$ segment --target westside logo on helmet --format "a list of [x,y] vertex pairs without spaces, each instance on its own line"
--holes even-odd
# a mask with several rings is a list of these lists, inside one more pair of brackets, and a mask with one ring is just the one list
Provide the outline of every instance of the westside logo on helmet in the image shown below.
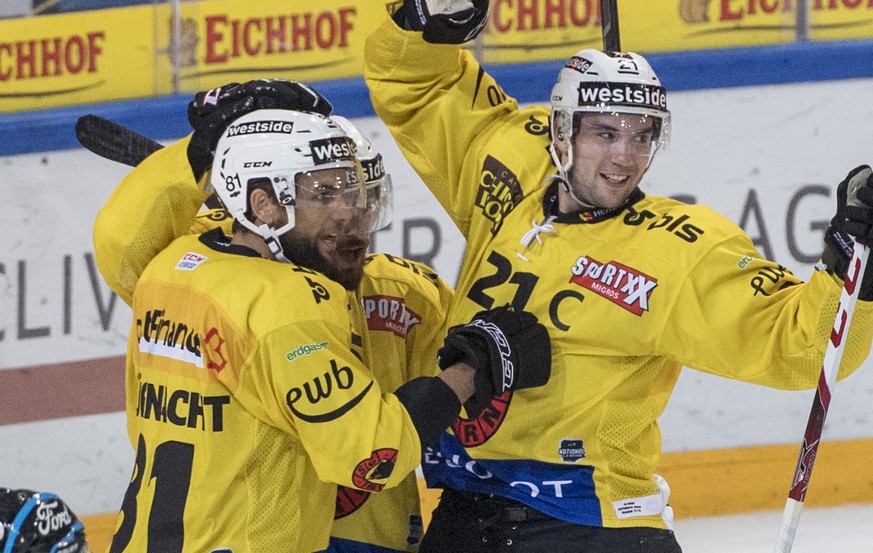
[[310,141],[310,147],[315,165],[320,165],[333,162],[353,160],[355,155],[355,147],[351,139],[343,137],[335,137],[331,138]]
[[666,95],[664,87],[642,84],[599,82],[590,83],[581,81],[578,86],[578,105],[599,107],[618,106],[644,108],[656,110],[666,110]]
[[261,133],[268,133],[291,134],[293,127],[293,123],[288,121],[268,120],[264,120],[232,125],[226,130],[226,137],[238,136]]
[[367,160],[362,160],[362,164],[365,182],[369,183],[381,178],[385,175],[385,170],[381,155],[375,158]]
[[586,73],[589,68],[593,65],[593,62],[585,58],[578,56],[574,56],[565,64],[565,68],[573,69],[582,73]]

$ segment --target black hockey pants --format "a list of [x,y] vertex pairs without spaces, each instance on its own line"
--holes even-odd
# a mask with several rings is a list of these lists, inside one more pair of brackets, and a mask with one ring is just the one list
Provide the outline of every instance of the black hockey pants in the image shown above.
[[512,500],[495,496],[445,489],[422,541],[419,553],[682,553],[672,531],[643,527],[617,529],[577,525],[553,518]]

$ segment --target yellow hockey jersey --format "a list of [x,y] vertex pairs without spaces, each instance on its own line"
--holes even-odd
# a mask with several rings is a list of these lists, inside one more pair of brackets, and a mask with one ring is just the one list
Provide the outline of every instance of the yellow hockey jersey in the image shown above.
[[[377,113],[389,128],[402,152],[466,236],[467,247],[449,316],[451,324],[462,323],[479,310],[506,303],[534,312],[547,327],[552,339],[553,363],[549,384],[496,397],[476,419],[459,418],[435,450],[426,451],[422,467],[429,486],[496,494],[518,500],[554,517],[578,524],[612,527],[643,526],[667,528],[667,493],[655,474],[662,446],[658,422],[683,366],[737,380],[784,389],[815,388],[841,288],[826,272],[817,272],[805,284],[784,267],[762,258],[747,235],[729,220],[710,209],[636,191],[624,209],[572,215],[557,214],[555,185],[542,186],[555,171],[549,156],[549,110],[544,105],[522,109],[468,53],[457,46],[425,43],[419,33],[402,31],[390,19],[366,39],[365,76]],[[871,340],[873,304],[859,301],[840,376],[857,368],[867,355]]]
[[[418,263],[386,254],[368,255],[361,286],[354,293],[345,292],[350,309],[353,348],[373,374],[384,392],[392,391],[411,378],[436,374],[435,357],[445,332],[446,311],[452,296],[451,288],[430,269]],[[185,159],[186,139],[152,155],[123,180],[96,219],[94,235],[97,264],[112,289],[128,303],[143,267],[175,237],[190,232],[200,233],[219,227],[229,230],[230,220],[222,209],[209,209],[196,213],[206,196],[195,186]],[[337,517],[331,534],[338,541],[335,547],[366,551],[372,546],[375,550],[415,551],[422,531],[416,475],[412,472],[398,486],[375,494],[355,487],[339,486],[333,513]],[[311,356],[305,343],[290,355]],[[286,283],[294,288],[293,278]],[[318,275],[321,281],[330,281]]]

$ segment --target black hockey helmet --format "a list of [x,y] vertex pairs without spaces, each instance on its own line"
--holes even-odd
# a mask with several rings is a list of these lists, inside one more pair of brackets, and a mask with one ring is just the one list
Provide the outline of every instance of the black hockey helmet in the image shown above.
[[26,489],[16,489],[0,488],[0,553],[90,553],[85,538],[84,525],[61,499],[53,493],[37,492]]

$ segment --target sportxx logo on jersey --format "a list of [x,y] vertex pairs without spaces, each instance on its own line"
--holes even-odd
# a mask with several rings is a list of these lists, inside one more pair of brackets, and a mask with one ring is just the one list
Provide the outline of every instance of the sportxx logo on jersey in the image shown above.
[[329,411],[319,413],[313,412],[315,408],[324,401],[328,401],[334,393],[351,389],[355,382],[354,374],[349,366],[339,366],[335,359],[330,359],[330,370],[306,382],[302,386],[291,388],[286,394],[286,404],[296,417],[308,423],[319,423],[332,421],[340,417],[352,409],[360,402],[373,386],[372,379],[362,391],[338,407]]
[[355,486],[367,491],[376,492],[380,491],[384,488],[384,484],[379,482],[375,482],[375,480],[385,480],[390,477],[396,465],[398,453],[397,449],[387,448],[383,448],[373,451],[369,458],[360,461],[352,473],[352,480]]
[[501,162],[488,154],[483,164],[482,171],[475,201],[475,205],[479,207],[486,218],[492,221],[492,234],[496,233],[502,225],[503,219],[523,198],[521,186],[516,175]]
[[406,305],[403,298],[379,295],[364,296],[361,301],[367,321],[368,329],[374,331],[390,331],[400,338],[406,338],[410,328],[420,322],[421,318]]
[[657,284],[657,280],[635,269],[614,261],[603,263],[587,256],[580,256],[571,270],[572,276],[570,281],[592,291],[638,316],[642,316],[643,312],[649,310],[649,299]]

